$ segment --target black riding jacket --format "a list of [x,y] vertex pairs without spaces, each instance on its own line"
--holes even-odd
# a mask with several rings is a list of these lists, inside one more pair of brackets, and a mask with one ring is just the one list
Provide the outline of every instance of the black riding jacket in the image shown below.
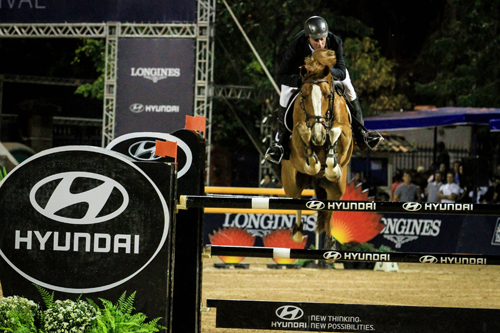
[[[292,87],[296,87],[300,88],[302,84],[299,68],[304,65],[304,61],[306,57],[311,55],[313,51],[308,39],[305,35],[304,31],[301,31],[293,38],[285,55],[281,62],[277,75],[278,83]],[[335,67],[331,69],[332,76],[341,81],[346,78],[346,68],[342,45],[342,40],[337,36],[330,32],[329,31],[327,38],[325,48],[335,51],[337,61]]]

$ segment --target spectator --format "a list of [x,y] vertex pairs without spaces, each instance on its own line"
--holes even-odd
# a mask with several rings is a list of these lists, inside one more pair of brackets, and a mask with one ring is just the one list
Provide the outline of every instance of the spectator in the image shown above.
[[500,202],[500,176],[495,176],[493,177],[494,185],[493,184],[494,191],[492,200],[492,204],[499,204]]
[[[437,171],[441,172],[441,173],[443,176],[446,175],[447,171],[448,171],[446,167],[445,163],[440,163]],[[428,183],[429,183],[436,180],[435,179],[434,177],[435,175],[433,172],[428,179]]]
[[438,194],[438,199],[440,199],[442,203],[455,203],[461,191],[460,192],[460,188],[454,181],[454,171],[450,171],[446,174],[446,178],[447,184],[441,186],[441,187]]
[[262,181],[261,182],[261,187],[266,188],[276,188],[276,183],[274,182],[269,174],[265,174],[265,175]]
[[425,168],[421,165],[417,167],[417,171],[416,172],[412,178],[413,179],[413,183],[419,187],[420,192],[422,195],[422,199],[424,199],[424,193],[428,183],[427,178],[428,180],[428,176],[426,174]]
[[448,152],[445,146],[444,142],[441,141],[437,143],[437,149],[436,164],[439,165],[444,164],[447,171],[449,169],[450,165],[450,157]]
[[442,172],[436,171],[434,175],[435,180],[429,183],[428,184],[425,191],[427,196],[427,202],[440,202],[442,201],[438,198],[438,194],[440,189],[443,184],[442,182],[443,176]]
[[[458,160],[453,163],[453,167],[454,181],[457,185],[462,186],[463,186],[460,182],[462,176],[461,175],[460,169],[461,165],[461,161]],[[463,166],[462,169],[463,171]]]
[[393,178],[393,182],[391,186],[391,199],[394,198],[394,194],[397,187],[403,183],[402,178],[402,176],[399,170],[398,170]]
[[363,178],[361,172],[360,173],[359,171],[354,173],[354,176],[352,181],[354,182],[354,187],[362,186],[363,184]]
[[403,175],[403,183],[397,187],[394,193],[393,201],[400,202],[411,202],[420,201],[420,189],[415,184],[411,183],[412,177],[411,179],[411,174],[406,170]]

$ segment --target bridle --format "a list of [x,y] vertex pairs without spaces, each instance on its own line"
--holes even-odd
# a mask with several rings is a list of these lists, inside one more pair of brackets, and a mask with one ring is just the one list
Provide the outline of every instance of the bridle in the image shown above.
[[[334,92],[332,88],[333,84],[333,77],[330,86],[330,94],[327,96],[328,100],[328,108],[326,114],[321,116],[311,115],[307,114],[304,104],[304,94],[301,90],[301,96],[299,104],[304,113],[306,120],[306,125],[310,130],[314,124],[318,123],[324,126],[326,130],[330,130],[332,126],[333,120],[333,114]],[[309,80],[303,81],[303,84],[308,83],[318,85],[321,83],[328,83],[329,80],[323,79],[321,80]],[[310,119],[314,119],[314,122],[311,126]]]

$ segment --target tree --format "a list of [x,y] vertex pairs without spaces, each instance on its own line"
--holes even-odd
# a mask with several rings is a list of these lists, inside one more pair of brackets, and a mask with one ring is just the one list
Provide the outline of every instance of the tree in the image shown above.
[[368,37],[361,39],[357,39],[349,38],[345,40],[344,47],[344,51],[348,56],[346,60],[352,82],[364,106],[365,115],[376,114],[385,111],[391,111],[410,108],[411,104],[406,96],[396,92],[397,85],[408,85],[408,82],[403,78],[397,80],[395,70],[397,66],[396,62],[381,56],[376,42]]
[[424,47],[420,56],[420,64],[419,79],[415,86],[420,99],[441,106],[450,105],[474,107],[500,107],[500,65],[498,61],[500,57],[500,0],[484,1],[450,0],[449,17],[443,29],[432,36]]
[[75,50],[75,57],[72,63],[77,64],[81,62],[84,57],[90,59],[94,65],[94,69],[98,75],[97,79],[91,84],[83,84],[76,89],[75,93],[88,97],[95,98],[101,100],[104,98],[105,52],[105,41],[102,39],[82,39],[82,44]]

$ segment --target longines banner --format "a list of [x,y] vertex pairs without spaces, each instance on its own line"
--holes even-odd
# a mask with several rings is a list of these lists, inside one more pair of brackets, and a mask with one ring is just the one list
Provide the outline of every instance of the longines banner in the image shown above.
[[[496,255],[500,255],[500,218],[492,216],[444,215],[436,214],[407,214],[385,213],[380,221],[386,226],[377,236],[368,242],[374,244],[376,248],[385,245],[398,252],[466,253]],[[262,238],[278,229],[290,229],[295,221],[295,215],[245,214],[205,214],[204,233],[204,244],[225,245],[227,244],[214,244],[214,235],[227,232],[227,229],[234,228],[239,229],[256,239],[253,244],[236,244],[248,246],[263,246]],[[315,217],[310,215],[303,215],[304,232],[308,237],[306,249],[314,242]],[[245,242],[245,238],[231,230],[233,241],[240,239]]]
[[448,215],[416,214],[384,214],[381,222],[386,225],[379,235],[369,242],[377,246],[386,245],[399,252],[425,252],[448,253],[466,253],[496,255],[500,254],[500,218],[492,216]]
[[196,0],[190,0],[177,1],[173,0],[150,0],[146,1],[128,0],[87,0],[83,1],[67,0],[0,0],[0,23],[90,23],[114,21],[121,22],[142,22],[147,23],[164,22],[196,22]]
[[192,114],[194,106],[194,78],[195,56],[195,39],[150,39],[128,38],[118,40],[117,89],[115,123],[115,137],[134,132],[156,132],[169,133],[185,126],[185,117]]

